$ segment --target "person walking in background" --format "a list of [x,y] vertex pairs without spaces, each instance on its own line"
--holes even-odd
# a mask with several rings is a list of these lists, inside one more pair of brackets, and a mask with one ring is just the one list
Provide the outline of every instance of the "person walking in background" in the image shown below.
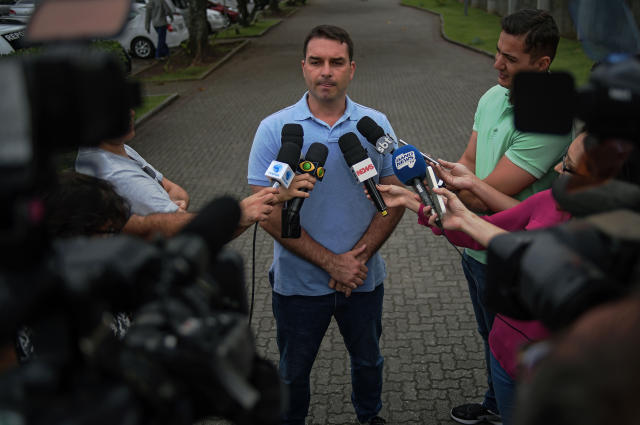
[[156,59],[165,60],[169,55],[169,49],[166,41],[166,37],[168,25],[167,18],[173,23],[173,10],[167,3],[165,0],[149,0],[146,7],[145,22],[145,27],[147,32],[150,33],[150,26],[152,24],[158,36],[158,41],[155,55]]

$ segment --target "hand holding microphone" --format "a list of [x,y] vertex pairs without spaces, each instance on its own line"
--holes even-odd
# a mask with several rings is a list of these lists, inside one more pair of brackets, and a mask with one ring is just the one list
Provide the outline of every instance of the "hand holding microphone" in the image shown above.
[[[414,147],[410,145],[406,145],[396,150],[393,155],[393,165],[396,176],[406,185],[411,185],[419,196],[423,204],[430,207],[437,212],[439,217],[443,216],[446,210],[442,197],[436,194],[432,198],[427,191],[422,180],[426,178],[431,189],[437,188],[437,180],[432,168],[427,166],[420,152]],[[441,227],[440,221],[436,219],[436,224]]]

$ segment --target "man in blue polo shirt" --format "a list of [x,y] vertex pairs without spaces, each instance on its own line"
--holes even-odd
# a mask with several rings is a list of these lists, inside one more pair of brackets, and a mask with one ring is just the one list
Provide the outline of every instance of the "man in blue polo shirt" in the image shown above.
[[402,185],[393,173],[390,154],[381,155],[356,131],[356,123],[364,116],[369,116],[393,136],[393,130],[384,114],[353,102],[345,93],[354,73],[353,44],[347,32],[338,27],[322,25],[313,29],[305,39],[302,69],[308,90],[298,102],[264,119],[256,132],[249,160],[248,181],[254,191],[271,184],[264,174],[271,161],[275,159],[281,145],[281,129],[287,123],[301,124],[304,130],[303,153],[313,142],[320,142],[329,147],[324,180],[317,183],[300,212],[302,235],[296,239],[281,239],[280,214],[276,211],[260,225],[274,237],[274,259],[269,275],[273,290],[273,309],[277,327],[277,340],[280,353],[280,375],[288,390],[288,407],[282,418],[282,424],[304,424],[310,400],[309,375],[321,342],[333,316],[336,320],[351,358],[352,400],[359,423],[384,424],[385,420],[380,417],[383,361],[379,347],[383,293],[382,283],[386,276],[385,264],[377,251],[394,229],[403,214],[403,209],[390,209],[386,218],[378,213],[351,172],[338,146],[338,139],[348,131],[356,134],[375,165],[380,183]]

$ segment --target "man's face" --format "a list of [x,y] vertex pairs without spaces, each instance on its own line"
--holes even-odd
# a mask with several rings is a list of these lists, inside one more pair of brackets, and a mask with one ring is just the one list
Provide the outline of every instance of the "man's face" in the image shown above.
[[349,60],[348,48],[347,44],[334,40],[322,38],[313,38],[308,42],[306,56],[302,63],[302,71],[310,94],[317,102],[330,103],[344,98],[348,86],[353,77],[355,69],[355,62]]
[[540,57],[531,63],[531,54],[524,52],[526,35],[518,35],[520,36],[511,35],[502,31],[499,38],[495,58],[494,68],[498,71],[498,84],[508,89],[512,87],[514,74],[523,71],[534,71],[541,72],[546,70],[550,63],[550,58],[547,56]]

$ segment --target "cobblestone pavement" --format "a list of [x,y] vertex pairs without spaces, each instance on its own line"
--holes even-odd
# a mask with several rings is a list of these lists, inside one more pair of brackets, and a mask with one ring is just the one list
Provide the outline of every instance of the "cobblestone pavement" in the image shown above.
[[[401,6],[392,0],[309,0],[304,8],[249,46],[203,81],[147,87],[148,93],[180,92],[180,98],[141,126],[132,145],[149,161],[190,192],[194,210],[203,207],[207,201],[226,192],[239,197],[250,194],[246,180],[248,156],[254,133],[262,118],[298,100],[305,89],[300,68],[303,38],[311,27],[325,22],[347,28],[355,42],[356,75],[348,92],[354,100],[385,112],[399,137],[436,156],[453,160],[460,156],[470,135],[476,103],[481,94],[497,81],[491,58],[441,40],[438,18],[432,14]],[[443,239],[433,236],[429,230],[418,226],[414,213],[407,213],[394,233],[381,249],[390,275],[385,283],[382,348],[385,359],[382,415],[391,424],[450,424],[449,412],[452,405],[481,398],[485,381],[482,346],[477,333],[458,253]],[[312,373],[312,395],[309,424],[352,424],[356,418],[350,400],[350,377],[348,356],[335,322],[327,332]],[[272,256],[272,239],[259,228],[256,243],[256,288],[253,327],[259,352],[275,362],[278,358],[270,290],[266,277]],[[230,244],[245,257],[248,287],[251,279],[252,229]],[[211,419],[210,424],[227,423]]]

